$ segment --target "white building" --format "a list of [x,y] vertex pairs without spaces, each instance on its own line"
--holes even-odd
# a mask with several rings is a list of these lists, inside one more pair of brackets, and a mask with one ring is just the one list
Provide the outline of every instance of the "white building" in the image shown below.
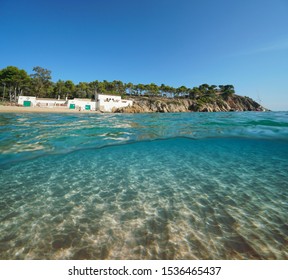
[[32,107],[36,106],[36,97],[28,96],[19,96],[18,100],[18,104],[26,107]]
[[65,100],[44,98],[38,98],[30,96],[19,96],[18,100],[18,104],[27,107],[45,107],[52,108],[62,106],[60,107],[67,108],[73,110],[83,111],[87,110],[91,111],[112,112],[117,109],[133,105],[133,101],[129,100],[125,100],[120,97],[122,96],[111,95],[97,94],[96,96],[97,100],[95,101],[88,99],[83,99],[77,98],[69,100]]
[[77,98],[69,100],[68,101],[68,108],[71,109],[75,109],[81,111],[87,110],[94,111],[96,110],[96,103],[95,101],[91,101],[91,99],[82,99]]
[[67,106],[67,101],[65,100],[45,98],[38,98],[31,96],[19,96],[18,99],[18,104],[23,106],[26,107],[46,107],[50,108],[62,106]]
[[96,106],[97,110],[101,111],[102,112],[111,112],[115,109],[121,108],[134,105],[133,104],[133,101],[129,100],[125,100],[121,98],[121,96],[99,94],[96,95],[97,98],[97,101]]
[[44,98],[36,98],[36,106],[39,107],[46,107],[50,108],[63,106],[61,107],[63,107],[67,106],[67,102],[66,100],[62,100],[58,99],[59,100],[54,99]]

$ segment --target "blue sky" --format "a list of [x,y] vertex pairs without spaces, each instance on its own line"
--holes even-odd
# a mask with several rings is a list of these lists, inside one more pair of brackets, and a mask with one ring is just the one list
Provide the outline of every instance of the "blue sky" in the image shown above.
[[182,85],[193,87],[204,83],[213,84],[234,84],[237,94],[250,96],[272,110],[288,110],[288,0],[234,0],[140,0],[68,0],[51,0],[47,1],[33,0],[0,0],[0,69],[10,65],[14,65],[31,73],[34,66],[41,66],[52,71],[53,80],[71,80],[75,82],[99,80],[121,80],[125,82],[166,84],[177,87]]

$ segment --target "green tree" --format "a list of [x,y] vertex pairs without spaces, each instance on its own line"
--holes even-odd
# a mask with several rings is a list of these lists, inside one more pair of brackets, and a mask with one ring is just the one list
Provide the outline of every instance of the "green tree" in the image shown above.
[[122,81],[114,80],[112,83],[113,91],[111,92],[115,92],[117,94],[125,94],[125,89],[124,85]]
[[133,83],[129,82],[130,83],[126,83],[124,86],[125,88],[125,92],[129,94],[130,95],[134,95],[136,91],[135,90],[135,85],[134,87]]
[[189,92],[189,97],[193,99],[195,99],[203,95],[203,94],[199,88],[197,87],[193,87]]
[[[18,68],[14,66],[8,66],[0,71],[0,82],[3,86],[2,99],[9,97],[10,102],[16,102],[19,95],[21,95],[25,93],[29,93],[31,84],[31,80],[26,71]],[[6,90],[5,93],[5,97],[4,94],[4,86]]]
[[104,89],[103,93],[112,93],[114,88],[112,83],[106,80],[102,80],[104,81],[99,84],[102,84],[102,88]]
[[186,96],[184,95],[188,94],[188,88],[184,86],[180,86],[182,87],[178,87],[176,90],[177,97],[178,96]]
[[207,84],[203,84],[199,86],[199,90],[200,90],[203,95],[204,93],[204,95],[209,93],[209,85]]
[[162,96],[174,96],[174,95],[176,91],[176,89],[168,85],[162,84],[161,85],[159,88],[160,91]]
[[[77,96],[81,98],[92,98],[92,94],[93,96],[94,92],[93,90],[90,90],[89,84],[85,82],[80,82],[77,86],[76,84],[75,91]],[[91,93],[93,92],[93,94]]]
[[64,90],[65,92],[65,82],[61,80],[59,80],[54,84],[53,93],[54,91],[54,95],[57,99],[58,95],[61,99],[62,98],[66,97]]
[[30,75],[32,79],[32,83],[34,92],[37,98],[38,97],[44,97],[48,95],[51,91],[51,84],[52,86],[51,79],[51,71],[46,69],[39,66],[37,66],[33,68],[34,73]]
[[208,92],[206,93],[211,94],[213,94],[211,95],[216,94],[217,90],[217,86],[216,85],[212,85],[208,87]]
[[65,93],[67,96],[71,96],[76,97],[76,93],[75,89],[76,89],[74,84],[71,80],[67,80],[67,82],[66,80],[64,84],[65,86]]
[[226,98],[235,94],[235,90],[233,85],[219,85],[219,87],[220,91],[224,98]]
[[147,90],[147,93],[150,95],[155,96],[159,95],[159,93],[160,91],[158,86],[154,83],[151,83],[145,86]]
[[145,94],[146,90],[146,86],[143,84],[137,84],[136,86],[135,84],[135,89],[137,93],[137,95],[141,95]]
[[94,92],[97,91],[97,93],[101,94],[106,93],[105,83],[101,82],[100,82],[97,80],[89,84],[91,90],[92,89]]
[[88,84],[89,92],[91,96],[92,99],[95,100],[95,95],[96,93],[101,94],[105,92],[105,89],[103,84],[97,80],[96,80],[92,82],[91,82]]

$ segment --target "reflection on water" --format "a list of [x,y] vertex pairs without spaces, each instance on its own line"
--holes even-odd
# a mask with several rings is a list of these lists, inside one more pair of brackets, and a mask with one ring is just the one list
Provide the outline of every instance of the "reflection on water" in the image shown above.
[[48,155],[32,160],[5,165],[0,171],[1,186],[0,191],[0,259],[288,259],[288,184],[288,145],[286,141],[231,139],[212,139],[192,140],[181,138],[176,139],[138,143],[95,149],[82,150],[63,155]]

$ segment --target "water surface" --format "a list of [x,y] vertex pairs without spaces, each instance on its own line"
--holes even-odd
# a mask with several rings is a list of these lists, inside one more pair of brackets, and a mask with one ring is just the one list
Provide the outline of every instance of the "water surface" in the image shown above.
[[204,113],[117,115],[109,114],[90,115],[42,114],[0,114],[1,149],[0,160],[0,259],[288,259],[288,113]]

